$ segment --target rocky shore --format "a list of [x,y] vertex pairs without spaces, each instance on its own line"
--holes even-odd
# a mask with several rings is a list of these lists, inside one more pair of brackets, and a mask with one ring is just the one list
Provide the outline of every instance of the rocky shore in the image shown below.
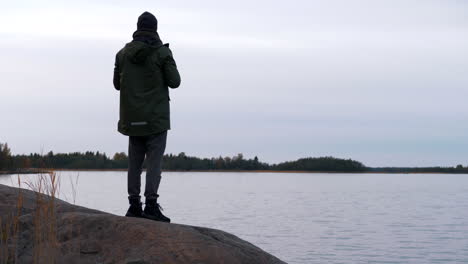
[[246,241],[226,232],[208,228],[174,224],[160,223],[144,219],[128,218],[78,206],[31,191],[0,185],[0,215],[1,219],[0,254],[0,263],[109,263],[142,264],[165,263],[174,264],[181,263],[200,264],[239,263],[272,264],[284,262]]

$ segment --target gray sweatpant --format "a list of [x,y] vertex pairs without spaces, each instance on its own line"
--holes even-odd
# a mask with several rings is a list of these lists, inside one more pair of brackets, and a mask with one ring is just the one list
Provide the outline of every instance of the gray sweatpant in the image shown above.
[[143,162],[146,154],[146,183],[144,195],[147,200],[152,199],[157,199],[158,195],[158,190],[161,179],[161,168],[162,158],[165,151],[167,135],[167,131],[161,133],[145,136],[129,136],[129,156],[128,179],[128,193],[130,199],[140,199],[141,177]]

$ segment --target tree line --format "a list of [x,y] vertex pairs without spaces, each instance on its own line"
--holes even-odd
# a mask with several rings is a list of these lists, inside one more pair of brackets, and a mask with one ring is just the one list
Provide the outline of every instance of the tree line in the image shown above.
[[[275,164],[270,164],[260,161],[256,156],[250,159],[244,158],[243,153],[232,157],[201,158],[193,156],[188,156],[183,152],[176,155],[172,154],[167,154],[163,156],[163,161],[162,166],[164,170],[177,170],[181,171],[204,170],[247,170],[282,171],[306,171],[329,172],[364,172],[387,173],[426,173],[430,172],[441,173],[468,173],[468,168],[461,165],[454,167],[422,167],[418,168],[400,167],[387,167],[377,168],[367,167],[360,162],[349,159],[343,159],[331,157],[307,158],[303,158],[293,161],[288,161]],[[0,171],[19,172],[34,169],[127,169],[128,165],[128,157],[126,153],[122,152],[116,153],[111,157],[104,153],[99,151],[95,152],[91,151],[66,153],[55,153],[51,151],[45,154],[32,153],[28,155],[12,155],[8,144],[0,144]]]
[[[277,164],[270,164],[261,161],[256,157],[247,159],[241,154],[231,157],[201,158],[193,156],[188,156],[183,152],[176,155],[172,154],[167,154],[163,156],[162,166],[164,170],[179,170],[183,171],[200,170],[267,170],[302,171],[321,171],[354,172],[366,171],[366,167],[362,163],[348,159],[349,160],[330,157],[314,158],[305,158],[294,161],[285,162]],[[32,153],[28,155],[11,155],[11,152],[7,144],[0,144],[0,171],[14,171],[37,168],[66,169],[126,169],[128,165],[128,157],[126,153],[122,152],[116,153],[110,158],[106,153],[89,151],[83,153],[79,152],[67,153],[55,153],[51,151],[45,154]]]

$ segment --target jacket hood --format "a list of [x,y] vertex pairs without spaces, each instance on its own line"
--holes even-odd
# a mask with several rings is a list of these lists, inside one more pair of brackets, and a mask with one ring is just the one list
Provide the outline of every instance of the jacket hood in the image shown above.
[[127,45],[127,53],[133,63],[139,64],[144,63],[146,59],[155,48],[162,46],[162,42],[159,37],[159,36],[156,32],[140,31],[136,31],[133,35],[133,41]]

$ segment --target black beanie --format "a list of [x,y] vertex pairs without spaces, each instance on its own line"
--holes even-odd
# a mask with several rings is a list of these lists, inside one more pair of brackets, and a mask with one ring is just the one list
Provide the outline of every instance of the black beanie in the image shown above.
[[156,17],[152,14],[146,11],[138,17],[137,28],[137,30],[139,30],[157,32],[157,21]]

